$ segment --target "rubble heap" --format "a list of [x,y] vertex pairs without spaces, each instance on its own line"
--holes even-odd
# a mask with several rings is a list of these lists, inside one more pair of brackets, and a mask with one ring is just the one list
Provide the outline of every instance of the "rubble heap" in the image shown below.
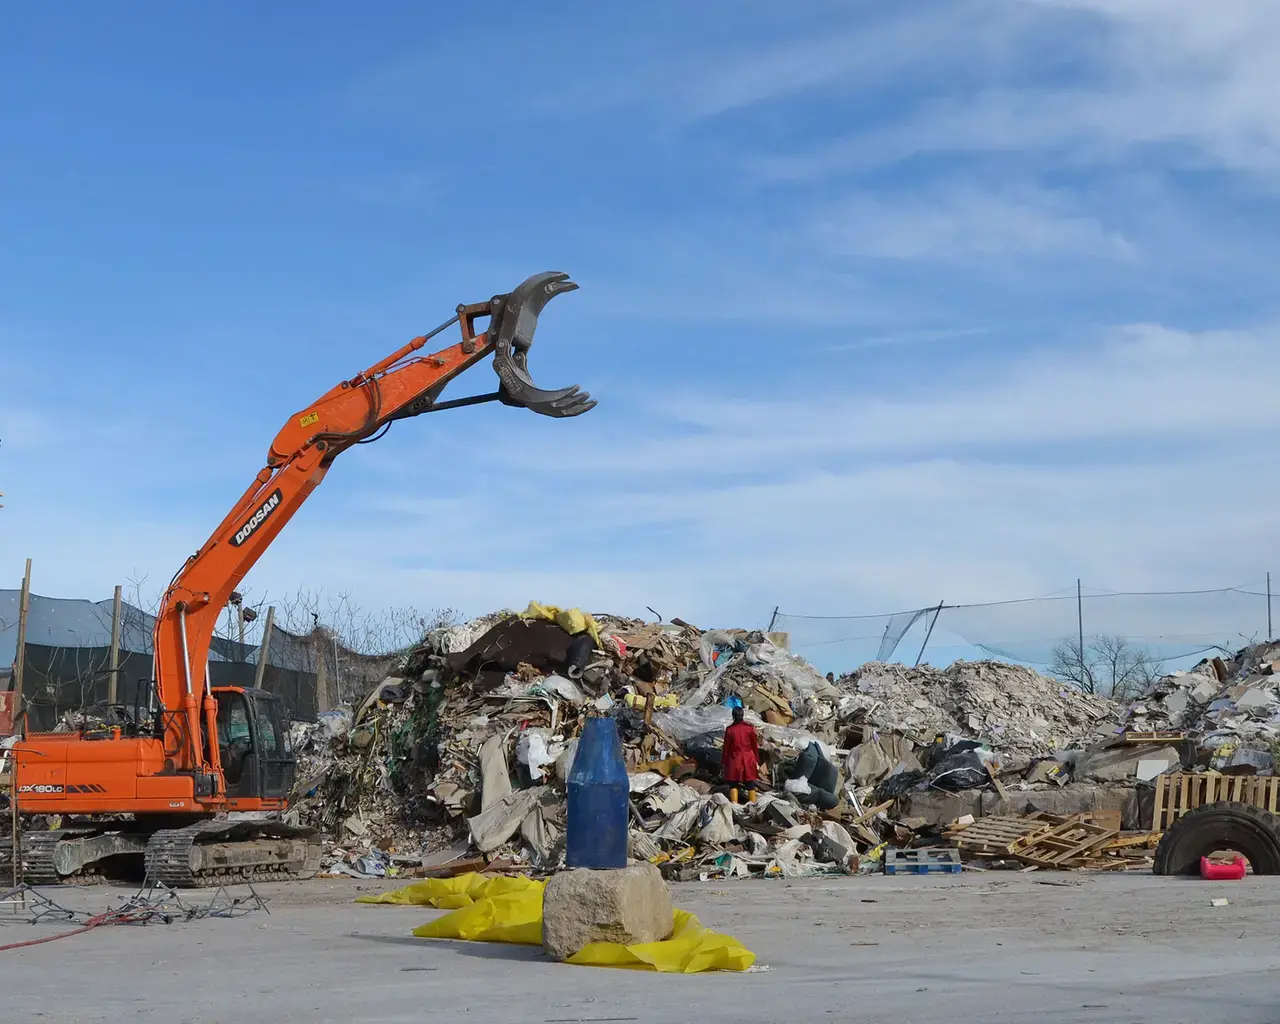
[[[912,803],[933,791],[1016,800],[1019,814],[1038,792],[1053,797],[1087,779],[1086,801],[1107,787],[1115,807],[1151,772],[1178,771],[1197,763],[1176,729],[1194,732],[1202,762],[1269,771],[1260,754],[1280,732],[1280,676],[1272,668],[1273,649],[1254,649],[1168,677],[1130,707],[1076,690],[1028,669],[996,662],[958,662],[945,669],[871,663],[839,678],[823,675],[788,650],[786,635],[740,630],[702,630],[684,621],[650,622],[532,604],[520,614],[504,611],[428,634],[359,705],[323,714],[316,723],[294,723],[292,738],[301,763],[291,815],[329,837],[326,871],[364,876],[443,873],[487,867],[551,870],[563,862],[566,785],[579,734],[589,715],[615,718],[630,776],[632,823],[630,854],[677,878],[881,870],[893,849],[946,844],[941,822],[913,814]],[[762,740],[761,789],[754,802],[734,804],[720,774],[720,741],[738,703]],[[1078,825],[1068,812],[1060,827]]]
[[1068,747],[1086,745],[1113,731],[1123,712],[1119,704],[1106,698],[1087,694],[1024,667],[991,661],[973,662],[957,661],[945,670],[926,665],[915,668],[872,662],[837,681],[846,695],[840,700],[841,717],[860,716],[877,727],[905,732],[927,743],[940,732],[980,740],[1005,753],[1006,766],[1016,759],[1026,762]]
[[1128,708],[1125,725],[1131,731],[1174,731],[1188,733],[1196,739],[1203,764],[1216,770],[1249,768],[1270,775],[1274,770],[1274,754],[1280,747],[1280,642],[1269,642],[1244,648],[1231,658],[1216,657],[1203,661],[1191,670],[1164,676]]

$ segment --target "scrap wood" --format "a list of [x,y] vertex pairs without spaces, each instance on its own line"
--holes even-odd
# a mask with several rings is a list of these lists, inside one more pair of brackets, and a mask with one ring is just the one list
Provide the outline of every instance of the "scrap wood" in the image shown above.
[[1122,826],[1122,813],[1120,809],[1110,809],[1106,810],[1097,810],[1085,813],[1081,816],[1081,820],[1112,829],[1118,833]]
[[1020,841],[1050,831],[1055,825],[1032,817],[997,816],[979,819],[970,824],[957,828],[953,826],[944,831],[944,837],[960,850],[978,855],[991,856],[1010,854],[1013,846]]
[[1107,748],[1113,748],[1119,746],[1134,745],[1150,743],[1163,745],[1181,742],[1187,738],[1187,732],[1179,730],[1149,730],[1145,731],[1124,731],[1103,745]]
[[1163,832],[1141,832],[1127,835],[1119,835],[1101,848],[1103,852],[1119,851],[1139,847],[1154,848],[1163,836]]
[[1047,867],[1077,866],[1076,862],[1083,862],[1100,847],[1117,835],[1116,831],[1085,821],[1071,821],[1045,832],[1029,836],[1014,842],[1010,848],[1011,854],[1026,863]]
[[846,828],[854,826],[860,825],[879,814],[891,808],[896,799],[890,799],[874,807],[867,810],[851,821],[844,823]]
[[1008,800],[1009,796],[1008,792],[1000,781],[995,771],[990,763],[984,764],[986,772],[994,786],[998,795],[1001,800]]

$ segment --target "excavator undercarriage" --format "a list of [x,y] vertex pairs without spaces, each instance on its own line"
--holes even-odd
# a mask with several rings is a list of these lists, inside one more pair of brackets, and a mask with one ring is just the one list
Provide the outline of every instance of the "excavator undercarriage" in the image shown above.
[[[236,883],[311,878],[319,871],[322,848],[316,829],[272,820],[205,819],[178,827],[152,828],[136,822],[70,822],[58,829],[26,832],[20,837],[23,881],[33,885],[73,885],[112,881],[158,881],[177,889]],[[0,880],[12,873],[12,844],[8,838],[0,849]]]

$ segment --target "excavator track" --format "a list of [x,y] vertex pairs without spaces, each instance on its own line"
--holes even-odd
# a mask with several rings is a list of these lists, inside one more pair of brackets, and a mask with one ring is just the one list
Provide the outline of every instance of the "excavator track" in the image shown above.
[[[64,829],[23,834],[21,841],[22,869],[21,876],[24,882],[31,885],[49,885],[64,884],[64,881],[58,873],[55,858],[58,843],[65,837]],[[71,884],[76,880],[74,876],[66,881]]]
[[[72,827],[54,830],[25,832],[21,839],[22,881],[32,885],[82,885],[98,883],[106,876],[102,870],[108,856],[141,852],[144,839],[136,834],[108,831],[92,827]],[[6,848],[0,870],[12,871],[12,844]]]
[[145,852],[145,873],[148,881],[161,882],[174,888],[186,888],[254,881],[287,880],[313,877],[318,871],[321,848],[313,830],[270,821],[236,821],[213,820],[198,822],[183,828],[156,831],[151,837]]

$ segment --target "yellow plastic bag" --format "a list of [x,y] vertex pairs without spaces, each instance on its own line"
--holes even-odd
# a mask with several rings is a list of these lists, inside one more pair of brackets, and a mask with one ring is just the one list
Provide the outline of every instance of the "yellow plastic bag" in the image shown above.
[[555,622],[571,635],[577,635],[584,632],[589,633],[598,648],[601,644],[598,625],[592,616],[576,608],[570,609],[562,609],[556,606],[545,606],[535,601],[531,601],[521,617],[529,619],[539,619]]
[[[542,903],[545,884],[525,877],[489,877],[471,874],[451,879],[426,880],[380,896],[357,898],[357,902],[408,905],[457,906],[452,912],[412,930],[416,937],[538,945],[542,944]],[[615,943],[590,944],[566,962],[575,965],[623,968],[687,974],[718,970],[745,971],[755,963],[755,955],[732,937],[707,930],[693,914],[676,909],[674,913],[672,936],[659,942],[626,946]],[[461,906],[451,901],[463,899],[472,901]]]

